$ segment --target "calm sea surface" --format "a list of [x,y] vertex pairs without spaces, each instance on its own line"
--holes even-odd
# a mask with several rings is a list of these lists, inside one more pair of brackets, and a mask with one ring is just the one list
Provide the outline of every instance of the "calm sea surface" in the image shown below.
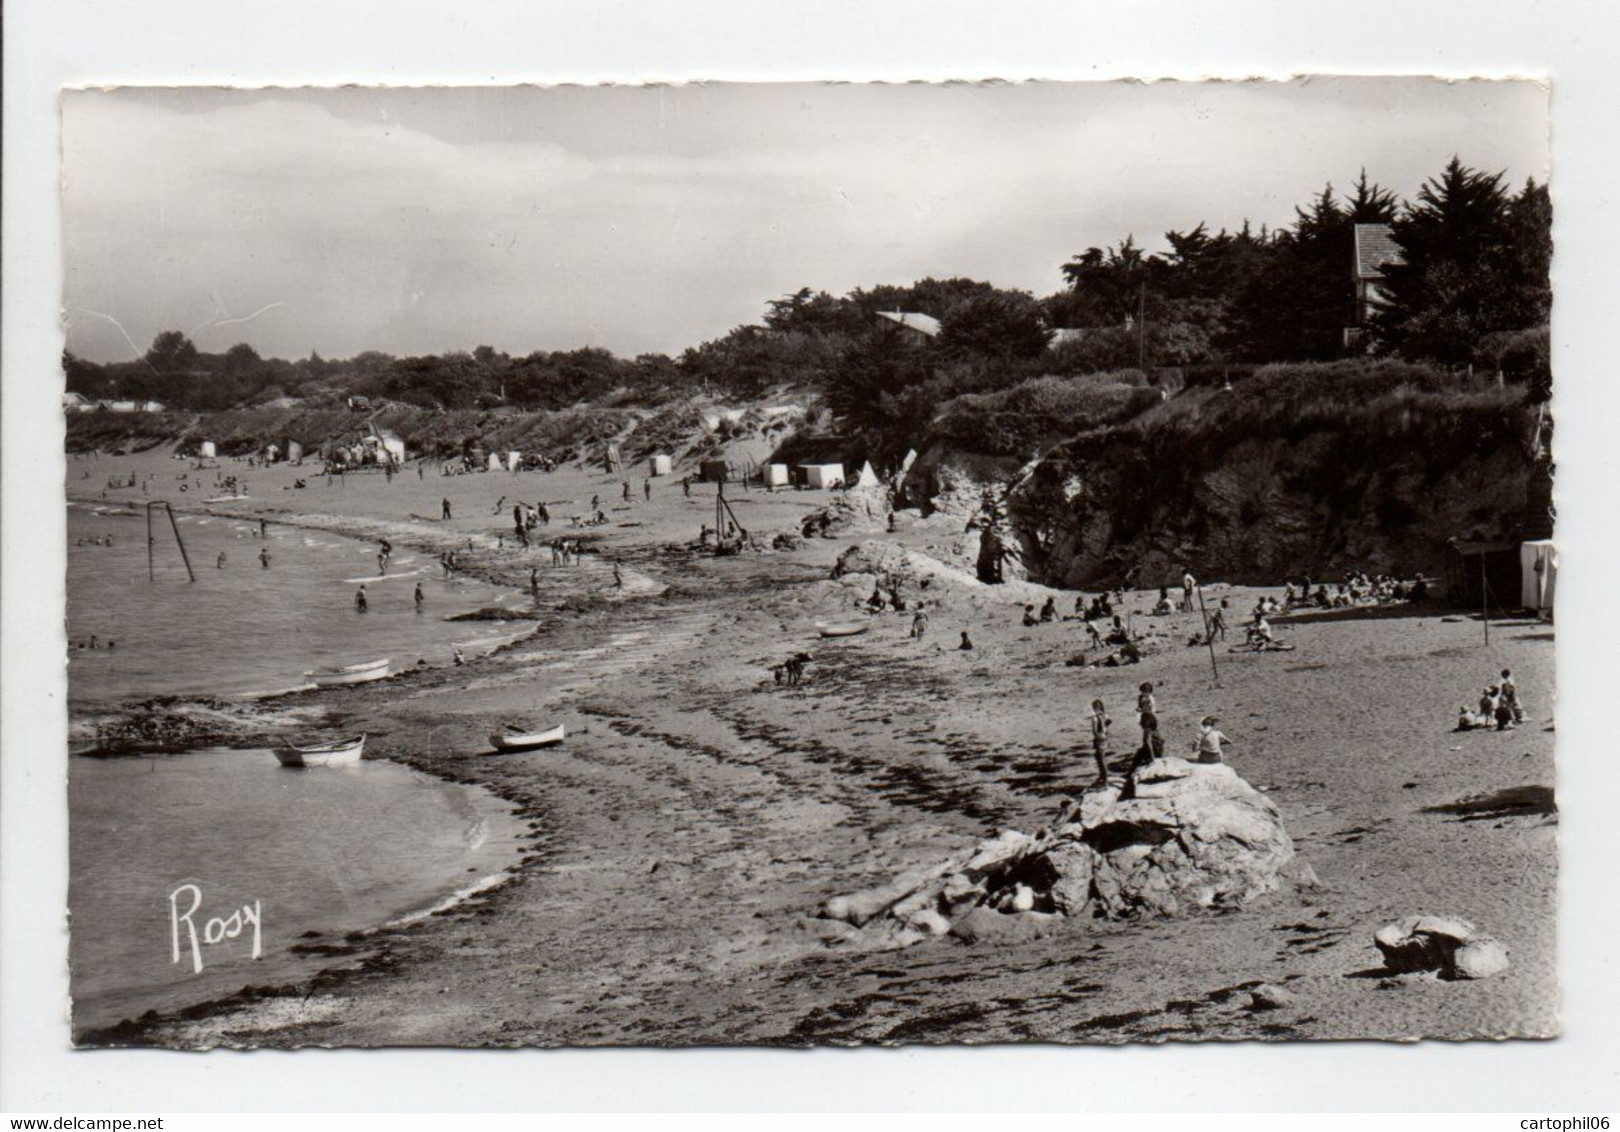
[[[98,648],[69,648],[69,704],[80,714],[129,698],[169,693],[243,695],[285,690],[304,684],[307,669],[391,657],[397,671],[423,658],[433,665],[450,663],[455,645],[471,652],[515,635],[515,628],[498,622],[446,623],[442,617],[490,605],[521,605],[523,595],[458,576],[445,580],[435,557],[396,547],[387,577],[378,577],[377,546],[329,534],[273,525],[261,541],[257,522],[213,517],[179,517],[179,525],[197,580],[190,584],[173,534],[160,512],[156,517],[156,580],[148,580],[145,515],[73,504],[69,507],[67,612],[69,642],[97,640]],[[367,588],[369,612],[356,613],[353,596],[362,582]],[[419,582],[424,588],[424,612],[415,612],[412,589]],[[269,550],[270,567],[260,565],[260,550]]]
[[[292,983],[340,960],[292,951],[313,931],[336,944],[346,932],[426,912],[499,873],[515,858],[520,830],[506,803],[479,789],[443,782],[390,762],[374,761],[347,768],[283,769],[268,750],[211,750],[171,756],[69,760],[71,961],[75,1032],[219,997],[250,985]],[[209,945],[208,921],[228,921],[245,906],[258,910],[261,957],[252,959],[253,931],[244,918],[240,933]],[[196,972],[190,929],[197,931],[202,971]]]
[[[270,752],[213,750],[151,757],[69,760],[72,991],[76,1032],[212,999],[248,986],[294,982],[340,960],[292,950],[318,932],[323,943],[452,901],[514,862],[521,830],[506,803],[476,788],[449,784],[381,760],[349,768],[282,769]],[[145,518],[85,505],[69,507],[67,608],[69,644],[96,637],[99,648],[69,648],[69,707],[82,721],[127,699],[166,694],[248,696],[301,686],[305,669],[391,657],[397,670],[424,658],[433,665],[450,663],[455,645],[471,655],[515,634],[513,625],[444,622],[443,616],[488,605],[522,603],[522,596],[462,577],[445,580],[435,558],[396,547],[387,578],[377,576],[376,545],[272,524],[263,540],[256,522],[208,517],[178,519],[198,581],[189,583],[168,522],[159,515],[156,581],[148,581]],[[258,911],[260,958],[252,958],[253,931],[241,909]],[[241,930],[209,945],[209,920]],[[355,613],[352,596],[363,581],[371,609]],[[190,927],[197,930],[203,970],[195,971]],[[416,613],[411,590],[421,581],[426,610]]]

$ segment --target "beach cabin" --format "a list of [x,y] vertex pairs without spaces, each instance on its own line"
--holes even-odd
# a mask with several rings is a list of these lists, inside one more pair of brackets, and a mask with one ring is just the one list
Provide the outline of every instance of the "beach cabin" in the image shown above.
[[522,468],[522,452],[513,450],[508,452],[507,457],[507,467],[509,472],[516,473]]
[[1492,541],[1454,539],[1447,544],[1445,592],[1448,604],[1475,611],[1487,609],[1493,614],[1517,611],[1522,595],[1520,544],[1515,541]]
[[654,477],[671,475],[673,465],[671,456],[665,454],[655,454],[649,459],[650,475]]
[[844,486],[844,466],[840,463],[829,464],[800,464],[797,469],[801,475],[803,486],[814,489],[829,489]]
[[95,403],[81,394],[74,392],[65,392],[62,396],[62,406],[65,411],[70,412],[88,411],[95,408]]
[[700,477],[704,482],[719,483],[728,482],[732,477],[730,464],[724,460],[707,460],[700,463]]
[[504,469],[500,454],[492,451],[488,456],[486,466],[487,470],[491,472],[498,472]]
[[783,463],[769,463],[764,466],[763,479],[766,487],[786,487],[790,481],[790,470],[788,465]]
[[1521,600],[1524,609],[1532,612],[1551,614],[1554,604],[1558,560],[1555,546],[1551,540],[1543,539],[1523,542],[1520,546]]
[[217,455],[217,448],[215,442],[211,441],[202,441],[199,446],[199,455],[203,458],[215,458]]
[[867,446],[857,438],[832,435],[809,435],[798,433],[786,439],[768,459],[767,465],[782,465],[788,469],[789,481],[797,486],[809,488],[850,487],[877,487],[881,482],[869,462]]
[[301,444],[297,441],[289,439],[286,444],[287,460],[291,463],[297,464],[301,462],[303,457],[303,449]]

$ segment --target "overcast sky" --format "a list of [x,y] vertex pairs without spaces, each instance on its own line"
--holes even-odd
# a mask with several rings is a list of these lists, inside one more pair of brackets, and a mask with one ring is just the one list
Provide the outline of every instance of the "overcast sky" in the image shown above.
[[1361,169],[1405,197],[1453,155],[1515,181],[1547,177],[1546,91],[1530,83],[1323,79],[1286,84],[756,85],[652,87],[231,90],[143,88],[67,93],[63,97],[66,297],[69,348],[96,361],[136,357],[161,329],[181,329],[210,352],[246,340],[264,355],[345,357],[370,348],[401,354],[490,346],[516,354],[597,344],[625,355],[682,349],[761,316],[766,301],[805,286],[841,293],[857,286],[960,274],[1045,294],[1061,287],[1060,266],[1069,255],[1131,235],[1157,249],[1165,229],[1288,223],[1294,207],[1329,182],[1348,187]]

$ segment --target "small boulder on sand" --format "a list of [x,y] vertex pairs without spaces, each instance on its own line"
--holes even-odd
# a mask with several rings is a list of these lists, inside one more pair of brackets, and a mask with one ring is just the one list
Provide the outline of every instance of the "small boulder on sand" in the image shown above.
[[1374,934],[1374,942],[1383,956],[1386,969],[1392,973],[1437,972],[1444,978],[1465,980],[1487,978],[1504,972],[1510,965],[1507,950],[1500,942],[1480,934],[1468,921],[1453,917],[1413,916],[1383,926]]

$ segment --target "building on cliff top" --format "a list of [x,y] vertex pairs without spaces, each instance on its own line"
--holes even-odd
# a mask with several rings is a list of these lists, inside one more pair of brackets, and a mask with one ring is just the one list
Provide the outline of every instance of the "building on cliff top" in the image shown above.
[[1354,325],[1345,329],[1345,345],[1348,350],[1362,346],[1366,339],[1366,331],[1374,304],[1382,297],[1381,285],[1385,266],[1402,261],[1401,250],[1392,237],[1392,225],[1385,223],[1361,223],[1353,226],[1352,275],[1355,291]]

